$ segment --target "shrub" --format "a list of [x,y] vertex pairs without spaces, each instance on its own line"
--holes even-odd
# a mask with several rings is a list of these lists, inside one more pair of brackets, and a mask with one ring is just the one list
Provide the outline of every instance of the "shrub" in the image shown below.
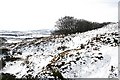
[[1,74],[2,78],[1,80],[16,80],[14,75],[7,73],[3,73]]
[[111,23],[112,22],[106,22],[102,23],[92,22],[85,20],[81,19],[77,19],[73,17],[67,16],[64,17],[57,20],[59,21],[57,21],[55,27],[58,29],[54,31],[51,33],[55,35],[58,34],[56,35],[63,34],[65,35],[77,33],[80,32],[85,32],[86,31],[95,29],[100,28]]
[[55,80],[66,80],[58,70],[54,70],[53,68],[52,73],[53,77],[54,75]]
[[61,46],[56,49],[58,50],[64,50],[68,47],[64,46]]
[[8,42],[7,41],[5,38],[1,37],[0,38],[0,43]]
[[2,57],[0,60],[0,68],[1,70],[4,66],[5,68],[6,63],[3,59]]
[[0,48],[0,54],[3,55],[9,55],[9,53],[10,49],[6,48]]
[[22,59],[18,57],[8,56],[4,56],[4,61],[8,62],[11,61],[12,62],[13,61],[20,60]]

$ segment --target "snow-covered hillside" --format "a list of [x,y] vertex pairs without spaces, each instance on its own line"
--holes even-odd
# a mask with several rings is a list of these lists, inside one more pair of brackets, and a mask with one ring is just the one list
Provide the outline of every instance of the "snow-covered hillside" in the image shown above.
[[49,33],[53,30],[46,29],[42,29],[44,30],[38,30],[24,31],[7,31],[1,30],[0,33],[0,37],[7,37],[8,39],[10,38],[14,39],[13,38],[17,39],[18,38],[33,38],[38,37],[47,36],[51,34]]
[[119,43],[118,37],[119,39],[118,32],[118,24],[111,24],[102,28],[82,33],[78,33],[66,36],[51,36],[28,39],[24,39],[21,41],[14,43],[7,43],[6,45],[2,46],[2,48],[6,47],[9,49],[8,54],[8,55],[1,59],[4,61],[5,65],[1,70],[0,72],[3,73],[9,73],[14,75],[18,78],[32,77],[45,78],[45,77],[50,78],[57,76],[59,76],[54,74],[55,73],[59,73],[60,75],[61,73],[64,78],[114,78],[112,77],[117,78],[118,76],[118,48],[120,41]]

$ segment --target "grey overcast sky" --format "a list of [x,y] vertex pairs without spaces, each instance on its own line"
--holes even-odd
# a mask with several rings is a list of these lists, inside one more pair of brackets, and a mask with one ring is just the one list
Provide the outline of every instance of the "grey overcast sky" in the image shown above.
[[103,22],[108,21],[117,22],[118,20],[118,1],[120,0],[0,0],[0,30],[16,30],[20,31],[31,30],[44,29],[53,28],[55,24],[55,23],[60,17],[69,16],[73,16],[76,18],[81,19],[85,19],[90,21]]

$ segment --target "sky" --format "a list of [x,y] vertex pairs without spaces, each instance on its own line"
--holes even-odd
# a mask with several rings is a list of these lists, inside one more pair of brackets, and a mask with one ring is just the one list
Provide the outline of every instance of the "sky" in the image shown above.
[[60,18],[66,16],[72,16],[79,19],[84,19],[89,21],[100,22],[117,22],[118,20],[118,4],[119,0],[0,0],[0,30],[7,30],[22,31],[31,30],[46,29],[50,29],[54,28],[55,22]]
[[120,23],[120,2],[119,0],[118,7],[118,19]]

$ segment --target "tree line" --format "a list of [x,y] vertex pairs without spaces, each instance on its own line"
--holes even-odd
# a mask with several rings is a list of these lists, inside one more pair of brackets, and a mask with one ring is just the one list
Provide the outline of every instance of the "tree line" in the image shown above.
[[56,35],[62,34],[66,35],[70,34],[79,33],[91,30],[95,29],[100,28],[107,25],[111,23],[112,22],[106,22],[100,23],[96,22],[92,22],[82,19],[78,19],[70,16],[67,16],[63,17],[57,20],[59,21],[56,21],[56,25],[54,26],[58,29],[54,31],[51,33],[55,35],[58,34]]

